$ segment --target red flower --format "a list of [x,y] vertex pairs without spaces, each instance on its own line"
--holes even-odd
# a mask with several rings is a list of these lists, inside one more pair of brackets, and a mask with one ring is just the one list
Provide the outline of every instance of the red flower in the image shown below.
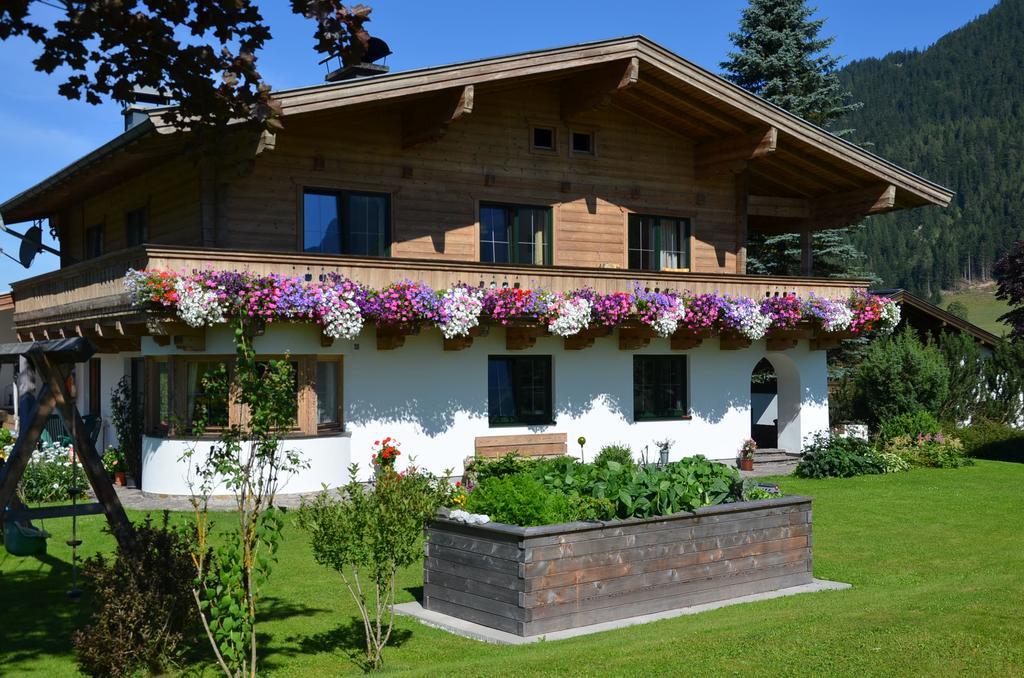
[[455,484],[456,489],[457,488],[460,488],[462,485],[461,481],[457,481]]

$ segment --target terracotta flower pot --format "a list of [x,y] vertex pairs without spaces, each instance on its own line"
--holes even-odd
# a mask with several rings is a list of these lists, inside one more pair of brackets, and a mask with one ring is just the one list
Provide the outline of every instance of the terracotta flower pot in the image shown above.
[[114,478],[115,484],[122,487],[126,486],[126,473],[122,471],[118,471],[114,473]]
[[754,462],[753,458],[739,458],[739,466],[740,470],[744,470],[749,471],[753,470]]

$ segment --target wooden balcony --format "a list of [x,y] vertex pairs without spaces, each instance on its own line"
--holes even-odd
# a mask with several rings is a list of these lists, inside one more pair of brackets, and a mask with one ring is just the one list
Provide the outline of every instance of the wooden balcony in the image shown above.
[[402,279],[422,281],[437,289],[462,282],[474,286],[516,286],[561,292],[588,286],[601,293],[630,290],[634,282],[651,289],[669,289],[744,295],[756,298],[785,293],[842,298],[867,287],[867,281],[800,277],[759,277],[725,273],[651,272],[615,269],[497,265],[474,262],[453,262],[434,260],[388,259],[282,252],[234,251],[162,246],[142,246],[108,254],[49,273],[13,283],[15,328],[24,339],[84,335],[116,339],[124,335],[126,325],[145,324],[146,316],[130,306],[123,291],[123,274],[130,268],[150,268],[186,272],[206,269],[245,270],[260,274],[275,273],[314,277],[334,271],[375,288]]

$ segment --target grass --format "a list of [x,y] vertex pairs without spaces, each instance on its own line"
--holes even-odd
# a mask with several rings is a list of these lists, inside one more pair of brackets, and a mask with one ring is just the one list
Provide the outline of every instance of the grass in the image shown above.
[[998,317],[1010,310],[1009,304],[995,298],[995,283],[986,285],[976,286],[957,291],[943,291],[941,307],[945,309],[954,301],[960,301],[968,307],[968,320],[974,324],[1000,337],[1009,330],[1009,326],[999,321]]
[[[1024,587],[1024,492],[1024,465],[981,460],[977,466],[958,470],[923,469],[901,474],[829,480],[778,479],[785,491],[814,496],[814,569],[816,577],[853,583],[851,590],[810,594],[738,606],[576,639],[518,647],[487,646],[400,618],[395,643],[386,656],[387,672],[426,676],[613,675],[1024,675],[1024,625],[1020,624]],[[289,676],[355,674],[361,638],[353,607],[336,576],[314,564],[303,535],[290,526],[261,620],[263,667],[268,674]],[[88,614],[88,599],[72,604],[63,597],[69,583],[68,520],[46,522],[53,533],[50,555],[41,560],[0,556],[0,668],[2,675],[75,676],[69,634]],[[102,516],[80,520],[86,550],[111,547],[110,537],[101,533]],[[422,582],[419,568],[402,573],[400,599],[411,600]]]

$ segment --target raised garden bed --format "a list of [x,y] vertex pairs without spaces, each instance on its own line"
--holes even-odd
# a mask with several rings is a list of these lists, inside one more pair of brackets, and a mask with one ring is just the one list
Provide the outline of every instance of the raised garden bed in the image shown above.
[[497,523],[470,525],[440,517],[429,526],[424,569],[424,608],[521,636],[530,636],[807,584],[812,581],[811,498],[794,496],[783,498],[709,506],[667,517],[564,524],[525,528]]

